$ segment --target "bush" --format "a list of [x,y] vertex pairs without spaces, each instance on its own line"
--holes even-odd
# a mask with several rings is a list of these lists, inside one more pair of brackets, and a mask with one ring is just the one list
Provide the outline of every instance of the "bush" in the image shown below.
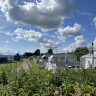
[[85,69],[69,70],[70,69],[62,70],[57,70],[56,73],[52,73],[51,71],[47,71],[46,69],[39,69],[39,65],[34,63],[35,62],[31,61],[32,64],[32,68],[27,72],[26,72],[23,70],[21,70],[21,72],[5,70],[2,69],[0,72],[0,96],[87,96],[87,95],[91,96],[95,96],[96,94],[96,68],[94,69]]

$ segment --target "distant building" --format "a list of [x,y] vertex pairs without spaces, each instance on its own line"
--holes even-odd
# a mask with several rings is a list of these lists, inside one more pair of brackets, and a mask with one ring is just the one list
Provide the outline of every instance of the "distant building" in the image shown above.
[[39,63],[40,62],[40,58],[42,57],[38,56],[33,56],[33,60],[35,63]]
[[20,61],[21,60],[21,56],[19,55],[14,55],[14,60]]
[[40,60],[39,63],[39,67],[44,68],[46,67],[46,63],[47,63],[50,56],[51,55],[43,55]]
[[[85,55],[80,58],[80,65],[82,68],[86,69],[91,67],[96,67],[96,52],[94,52],[94,58],[93,58],[93,54],[87,54],[87,55]],[[94,61],[94,63],[93,62]],[[94,60],[93,60],[94,59]],[[94,64],[94,65],[93,65]]]
[[[47,68],[45,69],[51,70],[51,68],[54,72],[56,69],[63,69],[67,67],[69,67],[74,68],[72,67],[77,68],[75,67],[79,66],[77,60],[77,56],[75,55],[69,55],[68,53],[66,57],[66,53],[65,55],[56,55],[46,56],[46,55],[42,57],[41,58],[39,66],[40,67]],[[45,59],[44,60],[44,58],[45,58]]]
[[0,53],[0,63],[13,62],[14,60],[14,56],[10,55],[1,55]]

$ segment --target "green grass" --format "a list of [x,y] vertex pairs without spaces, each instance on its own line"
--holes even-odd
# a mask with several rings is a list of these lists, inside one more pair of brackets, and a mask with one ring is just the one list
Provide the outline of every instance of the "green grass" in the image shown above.
[[36,64],[34,61],[30,60],[29,60],[32,65],[34,71],[39,71],[39,64]]
[[23,63],[23,60],[19,61],[14,61],[11,63],[0,64],[0,71],[2,68],[6,70],[7,69],[8,70],[9,68],[10,71],[13,70],[19,66]]
[[29,60],[32,65],[32,71],[33,69],[36,73],[36,70],[38,72],[42,71],[45,72],[49,72],[47,70],[43,68],[39,68],[39,64],[38,64],[31,60]]

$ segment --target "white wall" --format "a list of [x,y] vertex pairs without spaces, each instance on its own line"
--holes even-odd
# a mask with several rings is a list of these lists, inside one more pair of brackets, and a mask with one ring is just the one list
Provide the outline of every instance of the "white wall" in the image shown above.
[[85,61],[85,69],[90,68],[88,67],[92,67],[92,58],[86,58]]
[[[93,67],[92,63],[93,65],[93,58],[85,57],[81,57],[80,60],[80,65],[85,69],[90,68],[88,67]],[[95,63],[95,59],[94,58],[94,63]],[[96,64],[95,64],[95,65],[96,65]]]

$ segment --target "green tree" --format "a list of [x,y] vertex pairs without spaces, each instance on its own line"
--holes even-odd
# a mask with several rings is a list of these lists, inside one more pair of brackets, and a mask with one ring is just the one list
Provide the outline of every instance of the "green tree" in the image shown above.
[[53,50],[51,49],[52,48],[48,49],[48,54],[51,55],[53,54]]
[[26,52],[22,55],[25,57],[33,56],[33,53],[29,52]]
[[76,50],[70,54],[75,54],[77,56],[77,60],[81,61],[80,60],[80,57],[89,53],[89,51],[87,47],[80,47],[76,48]]
[[20,56],[19,52],[18,54],[17,52],[16,56]]
[[36,50],[34,53],[34,55],[40,55],[40,51],[41,50],[37,49]]

